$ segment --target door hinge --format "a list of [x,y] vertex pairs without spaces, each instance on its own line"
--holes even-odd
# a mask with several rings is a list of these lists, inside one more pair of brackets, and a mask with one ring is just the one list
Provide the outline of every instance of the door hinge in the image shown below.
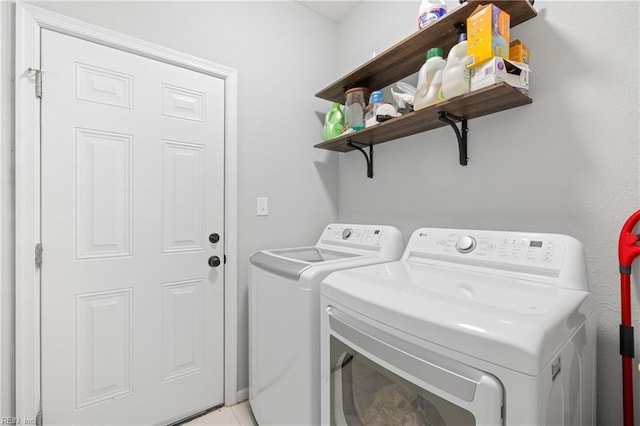
[[42,75],[42,71],[38,69],[30,68],[29,67],[28,71],[34,74],[35,80],[35,94],[36,98],[41,99],[42,97],[43,86]]
[[41,243],[37,243],[35,247],[35,264],[37,268],[41,268],[42,264],[42,256],[43,248]]
[[42,411],[40,411],[37,413],[36,420],[36,426],[42,426],[43,424],[43,415]]

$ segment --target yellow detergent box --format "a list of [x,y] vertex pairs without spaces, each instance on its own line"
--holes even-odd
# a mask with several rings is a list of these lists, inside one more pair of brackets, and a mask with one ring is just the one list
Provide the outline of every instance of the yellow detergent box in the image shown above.
[[529,51],[526,45],[517,39],[510,43],[509,56],[509,60],[520,63],[529,64]]
[[510,15],[503,11],[493,4],[480,5],[467,19],[467,53],[468,57],[467,62],[467,68],[472,69],[494,56],[509,59],[510,29]]

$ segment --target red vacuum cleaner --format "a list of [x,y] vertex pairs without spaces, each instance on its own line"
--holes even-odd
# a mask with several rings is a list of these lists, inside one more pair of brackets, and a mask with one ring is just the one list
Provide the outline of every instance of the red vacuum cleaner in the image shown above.
[[628,218],[621,230],[618,249],[621,280],[621,313],[620,336],[620,353],[622,357],[623,391],[623,400],[624,426],[634,426],[633,375],[634,339],[634,332],[631,323],[631,309],[630,286],[631,265],[636,257],[640,256],[640,235],[633,233],[633,229],[640,220],[640,209]]

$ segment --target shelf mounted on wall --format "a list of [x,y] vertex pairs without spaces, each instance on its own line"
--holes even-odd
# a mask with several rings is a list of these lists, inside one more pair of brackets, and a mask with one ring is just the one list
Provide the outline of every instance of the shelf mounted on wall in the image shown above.
[[366,153],[366,147],[402,138],[449,125],[454,129],[459,147],[459,162],[462,166],[467,165],[468,144],[467,144],[469,120],[512,108],[526,105],[532,102],[531,98],[505,83],[500,83],[415,111],[410,112],[401,116],[355,132],[341,135],[329,140],[318,143],[314,147],[341,152],[349,152],[360,148],[367,161],[367,173],[373,175],[371,155]]
[[[529,96],[504,82],[500,82],[422,109],[414,111],[353,133],[340,135],[332,139],[315,144],[316,148],[345,153],[357,149],[364,155],[367,162],[367,177],[373,177],[373,145],[401,139],[419,133],[449,125],[453,128],[458,141],[459,151],[459,163],[464,166],[468,164],[467,147],[468,120],[531,104],[532,100]],[[414,73],[424,64],[424,52],[431,47],[442,47],[445,53],[458,43],[458,36],[463,24],[478,6],[485,4],[485,0],[467,0],[460,6],[450,11],[427,28],[417,31],[316,93],[317,97],[333,102],[343,103],[345,89],[351,87],[384,88]],[[532,0],[491,0],[493,4],[509,14],[512,28],[537,16]],[[369,154],[365,151],[369,146]]]

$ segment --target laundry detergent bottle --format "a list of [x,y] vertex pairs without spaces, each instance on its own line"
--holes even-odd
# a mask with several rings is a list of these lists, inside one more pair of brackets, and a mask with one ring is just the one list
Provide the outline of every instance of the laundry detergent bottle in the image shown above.
[[433,105],[440,101],[438,96],[442,83],[442,73],[446,63],[443,57],[443,52],[442,48],[432,48],[427,52],[426,61],[420,69],[418,79],[418,86],[415,94],[414,105],[414,110],[418,110]]
[[445,15],[447,12],[447,6],[445,0],[421,0],[418,17],[418,29],[421,29]]
[[459,42],[450,51],[447,58],[446,63],[442,76],[442,83],[439,95],[440,101],[447,100],[470,92],[470,71],[466,68],[467,50],[467,40],[466,33],[459,34]]
[[324,141],[332,139],[338,136],[343,132],[345,123],[344,114],[340,107],[340,103],[333,103],[332,108],[326,115],[323,130],[322,136]]

